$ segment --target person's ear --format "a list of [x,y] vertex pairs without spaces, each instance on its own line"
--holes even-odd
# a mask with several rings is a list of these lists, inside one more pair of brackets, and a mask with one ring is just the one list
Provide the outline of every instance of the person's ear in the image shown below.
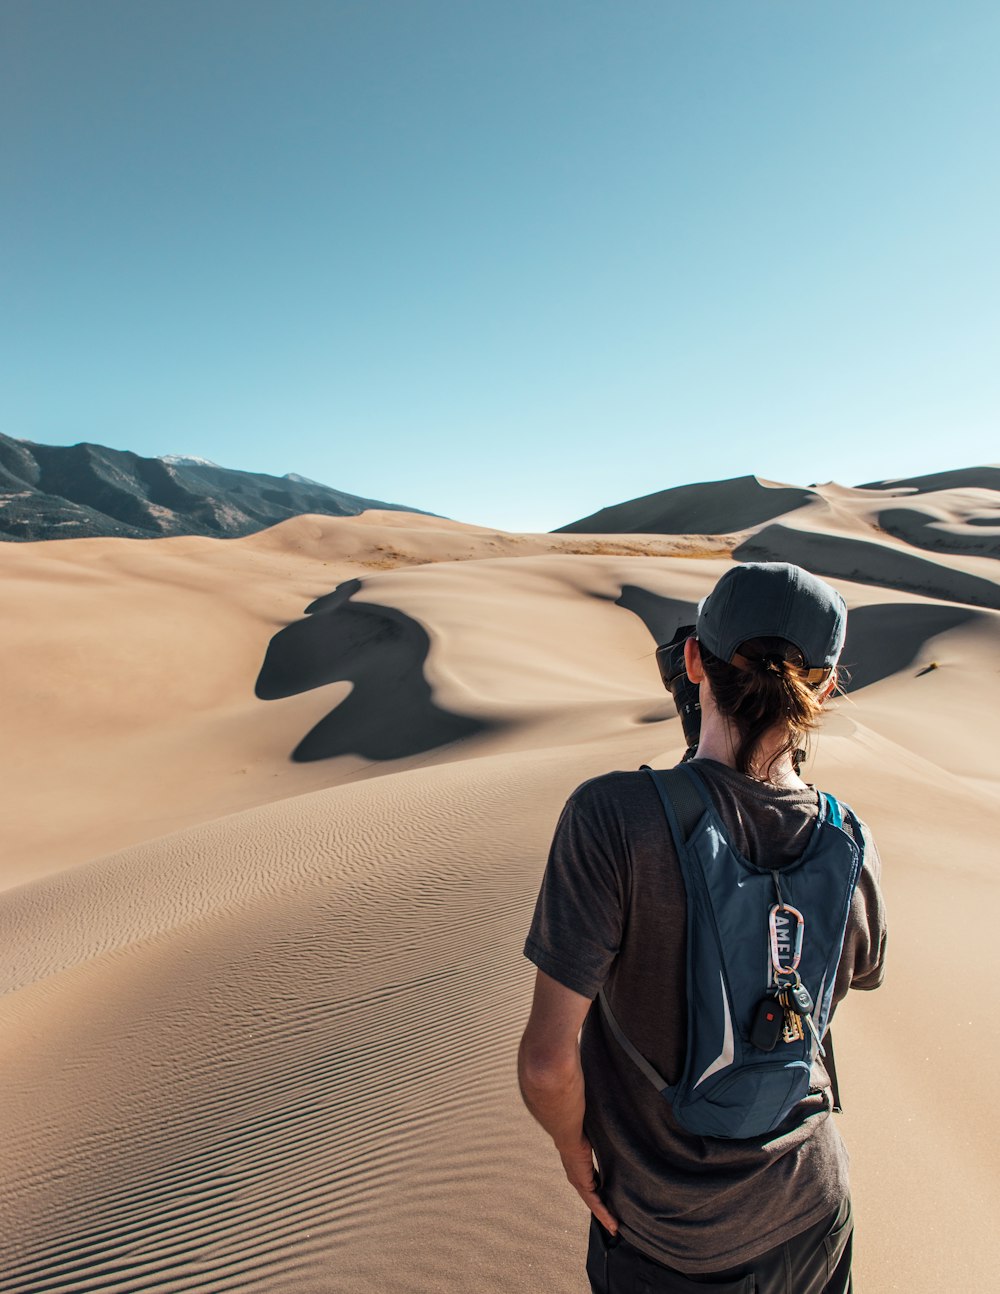
[[835,667],[829,678],[819,692],[819,700],[820,704],[824,703],[829,697],[836,687],[838,683],[838,674]]
[[685,665],[688,678],[693,684],[699,684],[705,676],[699,645],[696,637],[690,637],[685,641],[684,648]]

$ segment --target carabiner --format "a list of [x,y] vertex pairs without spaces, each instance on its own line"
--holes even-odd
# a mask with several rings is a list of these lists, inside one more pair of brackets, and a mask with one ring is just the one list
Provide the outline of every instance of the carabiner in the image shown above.
[[[775,975],[793,975],[797,970],[801,957],[804,933],[805,919],[799,910],[781,901],[771,907],[769,915],[770,949],[772,966]],[[779,930],[778,925],[779,913],[788,913],[796,919],[797,925],[793,951],[792,936],[788,930]],[[789,953],[793,956],[790,965],[784,965],[781,958]]]

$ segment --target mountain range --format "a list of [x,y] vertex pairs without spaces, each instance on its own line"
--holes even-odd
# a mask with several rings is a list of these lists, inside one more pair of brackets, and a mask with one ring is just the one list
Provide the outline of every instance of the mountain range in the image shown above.
[[175,455],[147,457],[86,442],[67,447],[44,445],[0,435],[0,540],[22,541],[109,536],[146,539],[187,534],[229,539],[250,534],[297,515],[353,516],[370,509],[416,512],[420,509],[349,494],[293,473],[281,477],[224,468],[204,459]]

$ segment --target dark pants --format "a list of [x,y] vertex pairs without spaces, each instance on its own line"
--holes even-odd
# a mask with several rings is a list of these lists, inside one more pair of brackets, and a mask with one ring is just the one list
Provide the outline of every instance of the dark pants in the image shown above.
[[836,1213],[784,1243],[735,1268],[713,1274],[685,1275],[649,1258],[622,1238],[612,1238],[592,1217],[587,1268],[593,1294],[731,1294],[851,1294],[853,1223],[851,1204],[848,1197]]

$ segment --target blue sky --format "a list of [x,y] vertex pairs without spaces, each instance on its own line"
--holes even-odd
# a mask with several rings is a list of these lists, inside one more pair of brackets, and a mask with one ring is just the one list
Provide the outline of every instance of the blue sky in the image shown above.
[[0,431],[52,444],[90,440],[147,454],[189,452],[241,469],[305,474],[343,489],[508,529],[549,529],[617,501],[678,484],[748,473],[801,484],[834,479],[848,483],[998,460],[1000,399],[1000,165],[1000,9],[990,0],[326,0],[6,0],[0,12],[0,118],[4,198],[0,215]]

